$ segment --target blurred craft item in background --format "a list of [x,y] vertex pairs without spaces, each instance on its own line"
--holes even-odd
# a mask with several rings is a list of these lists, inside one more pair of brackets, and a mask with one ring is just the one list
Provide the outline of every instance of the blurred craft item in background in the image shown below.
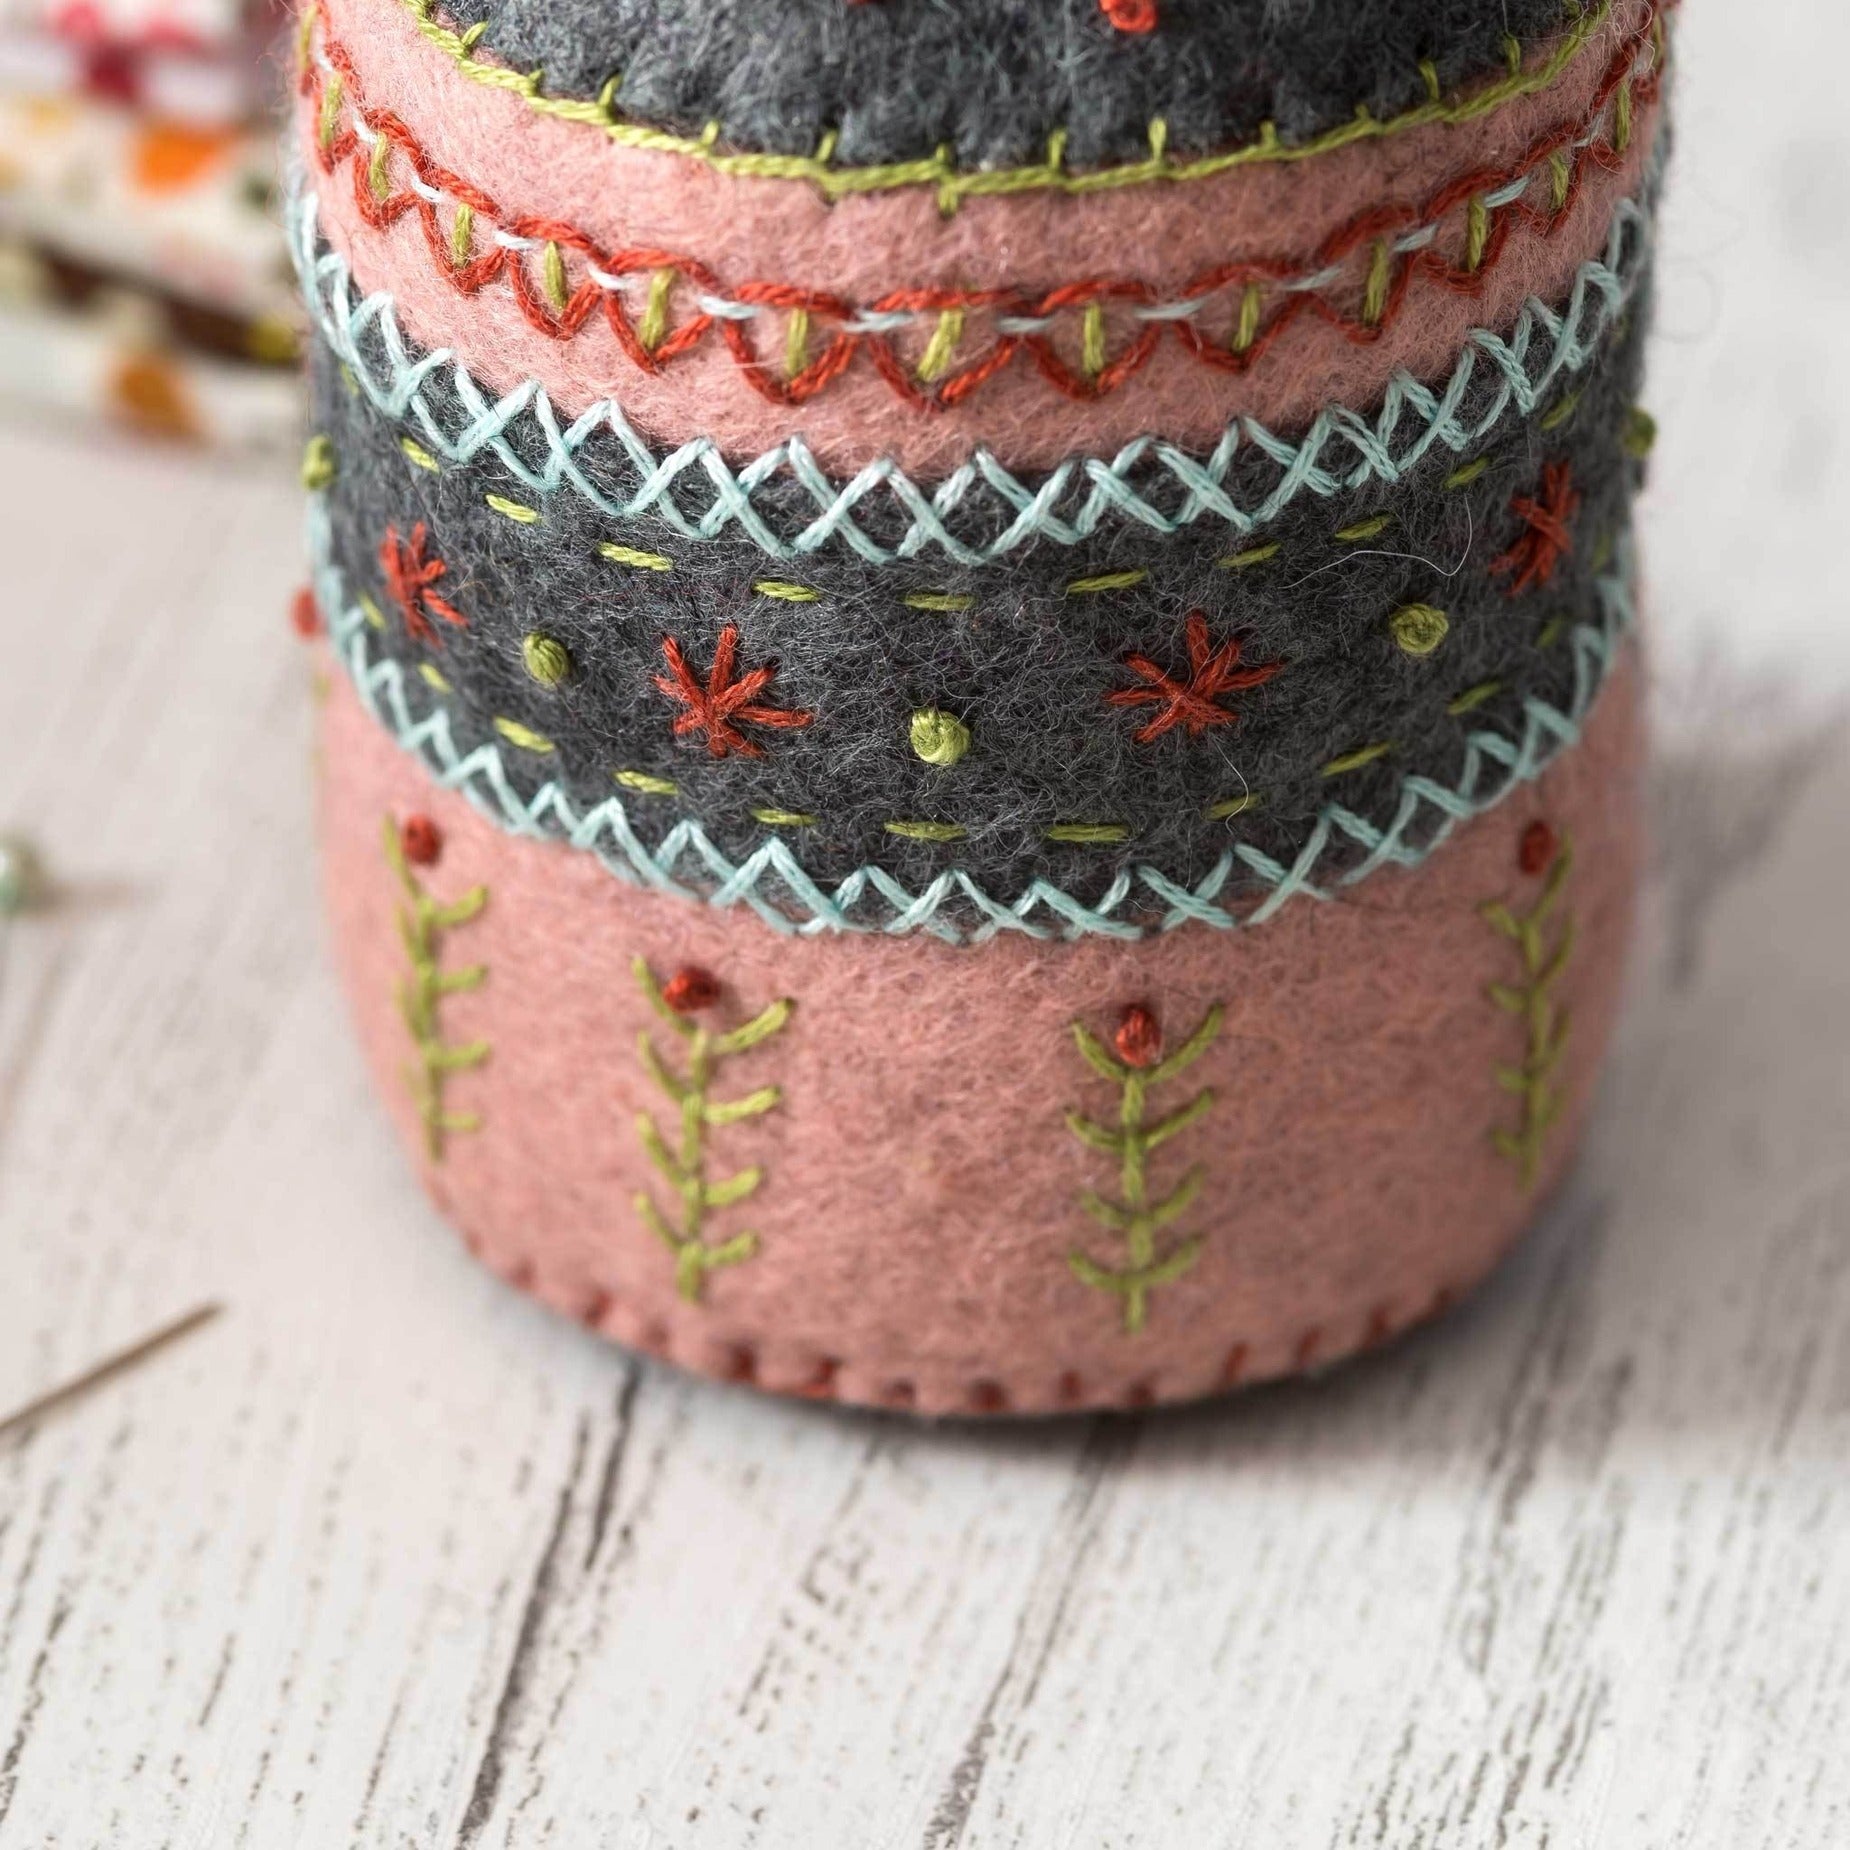
[[75,423],[104,422],[146,433],[236,448],[285,448],[299,436],[299,323],[274,207],[275,155],[269,122],[276,68],[270,54],[281,15],[263,0],[0,0],[0,409]]

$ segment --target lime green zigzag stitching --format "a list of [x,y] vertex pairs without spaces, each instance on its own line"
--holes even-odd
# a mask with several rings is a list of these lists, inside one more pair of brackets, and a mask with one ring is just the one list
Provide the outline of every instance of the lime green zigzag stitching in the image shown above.
[[748,1198],[763,1182],[764,1170],[756,1164],[718,1183],[706,1179],[706,1132],[772,1111],[781,1101],[781,1087],[768,1084],[735,1101],[715,1102],[708,1093],[719,1062],[768,1040],[786,1026],[795,1005],[789,998],[776,1000],[740,1028],[716,1034],[671,1009],[644,957],[633,961],[633,973],[651,1007],[687,1045],[687,1073],[679,1076],[666,1067],[645,1030],[638,1036],[640,1057],[646,1070],[679,1109],[679,1146],[672,1151],[646,1112],[636,1120],[644,1150],[681,1202],[681,1224],[672,1224],[646,1192],[634,1198],[638,1215],[674,1257],[677,1290],[684,1301],[699,1302],[709,1272],[746,1261],[757,1251],[757,1234],[747,1230],[715,1245],[705,1239],[705,1215]]
[[487,978],[487,966],[478,963],[448,972],[440,968],[444,935],[476,919],[488,902],[488,888],[479,884],[450,905],[440,904],[422,890],[406,859],[397,827],[388,815],[383,826],[384,851],[408,902],[396,909],[398,928],[411,968],[410,977],[398,984],[398,1006],[418,1052],[417,1063],[404,1068],[404,1079],[425,1129],[426,1151],[433,1162],[442,1161],[449,1135],[480,1130],[480,1114],[448,1110],[443,1095],[451,1075],[479,1066],[491,1056],[487,1040],[452,1045],[442,1039],[439,1017],[443,997],[478,988]]
[[1431,124],[1463,124],[1494,113],[1506,104],[1548,89],[1568,70],[1613,15],[1615,0],[1601,0],[1583,12],[1544,60],[1450,103],[1436,97],[1391,117],[1378,118],[1361,106],[1350,119],[1303,143],[1285,144],[1269,120],[1250,143],[1199,157],[1173,160],[1166,151],[1167,123],[1159,116],[1149,123],[1150,156],[1140,162],[1076,173],[1063,170],[1065,132],[1051,135],[1045,162],[1017,168],[959,171],[942,148],[926,159],[837,169],[828,159],[831,139],[813,156],[728,151],[719,147],[717,122],[693,138],[615,117],[616,79],[611,80],[595,100],[545,96],[540,70],[525,73],[475,58],[480,28],[459,33],[437,20],[434,0],[402,0],[418,30],[473,82],[515,93],[539,114],[596,127],[620,146],[685,156],[731,177],[808,181],[828,199],[918,187],[934,189],[940,211],[950,215],[965,198],[1046,190],[1078,195],[1156,182],[1191,182],[1248,165],[1308,160],[1356,143],[1392,137]]
[[1217,1097],[1210,1087],[1157,1124],[1145,1126],[1149,1090],[1185,1071],[1207,1051],[1220,1032],[1225,1010],[1216,1003],[1181,1048],[1146,1071],[1118,1062],[1081,1022],[1071,1026],[1080,1053],[1097,1074],[1120,1089],[1119,1126],[1114,1131],[1071,1109],[1066,1113],[1067,1128],[1087,1147],[1119,1159],[1121,1201],[1110,1201],[1088,1188],[1079,1197],[1087,1212],[1126,1242],[1127,1262],[1122,1270],[1110,1270],[1076,1248],[1067,1255],[1070,1268],[1082,1283],[1121,1299],[1124,1331],[1133,1335],[1145,1326],[1151,1292],[1187,1273],[1199,1259],[1203,1238],[1193,1235],[1159,1255],[1156,1234],[1187,1211],[1199,1193],[1205,1174],[1199,1165],[1191,1166],[1167,1198],[1151,1200],[1147,1170],[1148,1154],[1203,1119],[1213,1108]]
[[1521,1064],[1496,1067],[1497,1084],[1517,1099],[1519,1115],[1515,1128],[1494,1128],[1490,1136],[1497,1151],[1516,1165],[1524,1189],[1536,1181],[1547,1134],[1557,1120],[1563,1100],[1553,1080],[1569,1039],[1570,1013],[1553,999],[1552,990],[1568,964],[1575,943],[1576,925],[1571,913],[1564,915],[1559,937],[1551,948],[1546,935],[1551,916],[1559,909],[1573,861],[1572,841],[1564,834],[1539,896],[1527,915],[1517,915],[1501,902],[1487,902],[1479,911],[1493,929],[1516,944],[1524,980],[1519,984],[1491,983],[1487,995],[1497,1007],[1522,1019],[1527,1037]]

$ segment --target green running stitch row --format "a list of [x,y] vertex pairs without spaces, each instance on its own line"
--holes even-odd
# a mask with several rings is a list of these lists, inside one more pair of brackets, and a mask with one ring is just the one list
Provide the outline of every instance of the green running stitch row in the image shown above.
[[[1383,824],[1331,799],[1288,866],[1246,843],[1231,844],[1203,880],[1183,886],[1148,864],[1121,870],[1105,894],[1090,905],[1039,877],[1013,899],[992,895],[964,870],[950,867],[915,894],[878,866],[865,866],[826,891],[811,878],[783,838],[771,836],[740,864],[729,859],[691,818],[678,821],[652,847],[639,836],[621,799],[613,797],[582,813],[555,782],[524,799],[509,780],[499,748],[491,742],[459,752],[443,708],[417,715],[407,702],[407,678],[397,661],[375,655],[368,623],[332,562],[325,509],[315,501],[308,514],[318,596],[334,646],[369,713],[445,787],[458,789],[497,825],[528,837],[560,840],[595,853],[612,874],[636,885],[717,906],[747,905],[778,932],[929,933],[953,943],[978,944],[1008,930],[1037,938],[1105,935],[1129,941],[1195,921],[1228,930],[1261,924],[1296,896],[1329,899],[1387,865],[1417,867],[1460,825],[1496,807],[1575,743],[1632,623],[1629,547],[1621,545],[1613,573],[1600,581],[1601,618],[1572,628],[1574,689],[1562,708],[1533,696],[1525,699],[1518,739],[1481,726],[1467,734],[1463,768],[1451,786],[1412,772],[1401,778],[1394,814]],[[1361,848],[1364,858],[1338,872],[1322,869],[1325,853],[1340,843]],[[677,877],[686,861],[697,885]]]

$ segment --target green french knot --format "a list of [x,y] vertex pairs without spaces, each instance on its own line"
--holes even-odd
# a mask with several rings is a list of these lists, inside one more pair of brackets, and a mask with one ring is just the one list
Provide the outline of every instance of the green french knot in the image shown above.
[[326,488],[334,481],[337,471],[337,458],[331,439],[324,433],[317,433],[309,439],[304,451],[300,469],[300,484],[306,491],[315,492]]
[[1158,1246],[1158,1233],[1188,1211],[1199,1194],[1206,1174],[1199,1164],[1190,1167],[1167,1197],[1152,1198],[1147,1170],[1149,1153],[1206,1118],[1217,1101],[1209,1087],[1155,1124],[1146,1124],[1147,1095],[1157,1086],[1180,1075],[1204,1054],[1220,1034],[1225,1008],[1216,1003],[1178,1051],[1150,1065],[1133,1065],[1116,1058],[1081,1022],[1071,1024],[1078,1050],[1092,1070],[1120,1090],[1116,1129],[1096,1122],[1071,1109],[1064,1118],[1071,1133],[1090,1149],[1118,1159],[1120,1200],[1111,1200],[1090,1189],[1081,1190],[1080,1203],[1087,1213],[1124,1241],[1127,1263],[1119,1270],[1100,1264],[1077,1247],[1068,1253],[1069,1268],[1080,1283],[1120,1299],[1124,1333],[1137,1334],[1146,1324],[1150,1297],[1157,1288],[1179,1279],[1196,1265],[1203,1247],[1202,1235],[1188,1236],[1163,1251]]
[[910,723],[910,741],[913,752],[925,763],[945,767],[953,766],[965,756],[971,745],[971,732],[966,724],[954,716],[936,708],[927,708],[913,714]]
[[1441,645],[1449,631],[1449,621],[1444,611],[1430,604],[1412,603],[1397,609],[1389,619],[1389,628],[1396,644],[1406,654],[1416,658],[1429,656]]
[[571,675],[573,664],[570,654],[564,645],[555,639],[537,632],[524,635],[521,645],[523,662],[528,675],[540,685],[550,688],[563,684]]
[[1656,441],[1657,427],[1655,419],[1643,407],[1635,405],[1629,409],[1621,436],[1621,446],[1627,456],[1640,460],[1649,455]]
[[647,1113],[637,1117],[637,1128],[644,1150],[678,1202],[679,1219],[671,1219],[646,1192],[635,1196],[635,1209],[647,1228],[673,1255],[677,1293],[690,1304],[701,1301],[709,1273],[750,1260],[758,1249],[757,1234],[747,1229],[717,1242],[707,1239],[708,1213],[734,1205],[756,1192],[765,1176],[757,1164],[716,1182],[707,1176],[708,1132],[768,1113],[782,1101],[781,1087],[769,1084],[735,1100],[713,1100],[709,1091],[718,1065],[772,1038],[787,1025],[795,1005],[788,997],[775,1001],[740,1027],[723,1033],[711,1030],[691,1018],[696,1008],[674,1006],[641,955],[632,964],[634,977],[653,1010],[686,1046],[686,1070],[677,1073],[662,1060],[646,1030],[638,1035],[640,1059],[650,1078],[666,1093],[677,1112],[679,1136],[672,1148]]

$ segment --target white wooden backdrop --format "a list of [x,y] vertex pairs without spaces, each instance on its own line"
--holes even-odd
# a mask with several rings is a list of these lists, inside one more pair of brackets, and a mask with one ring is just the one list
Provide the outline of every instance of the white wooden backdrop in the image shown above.
[[22,1399],[205,1296],[228,1302],[218,1325],[0,1450],[0,1843],[6,1850],[761,1846],[771,1850],[1321,1850],[1333,1846],[1803,1847],[1850,1844],[1850,730],[1845,508],[1850,508],[1850,132],[1841,103],[1850,32],[1830,0],[1691,0],[1682,17],[1682,156],[1666,239],[1655,402],[1665,430],[1646,520],[1657,618],[1659,856],[1636,993],[1590,1149],[1566,1200],[1486,1292],[1443,1326],[1326,1378],[1180,1414],[975,1432],[761,1401],[633,1361],[537,1311],[479,1272],[421,1202],[370,1104],[323,959],[310,858],[305,667],[282,618],[297,573],[297,495],[289,482],[13,433],[0,438],[0,826],[30,831],[55,866],[56,904],[0,932],[0,1408]]

